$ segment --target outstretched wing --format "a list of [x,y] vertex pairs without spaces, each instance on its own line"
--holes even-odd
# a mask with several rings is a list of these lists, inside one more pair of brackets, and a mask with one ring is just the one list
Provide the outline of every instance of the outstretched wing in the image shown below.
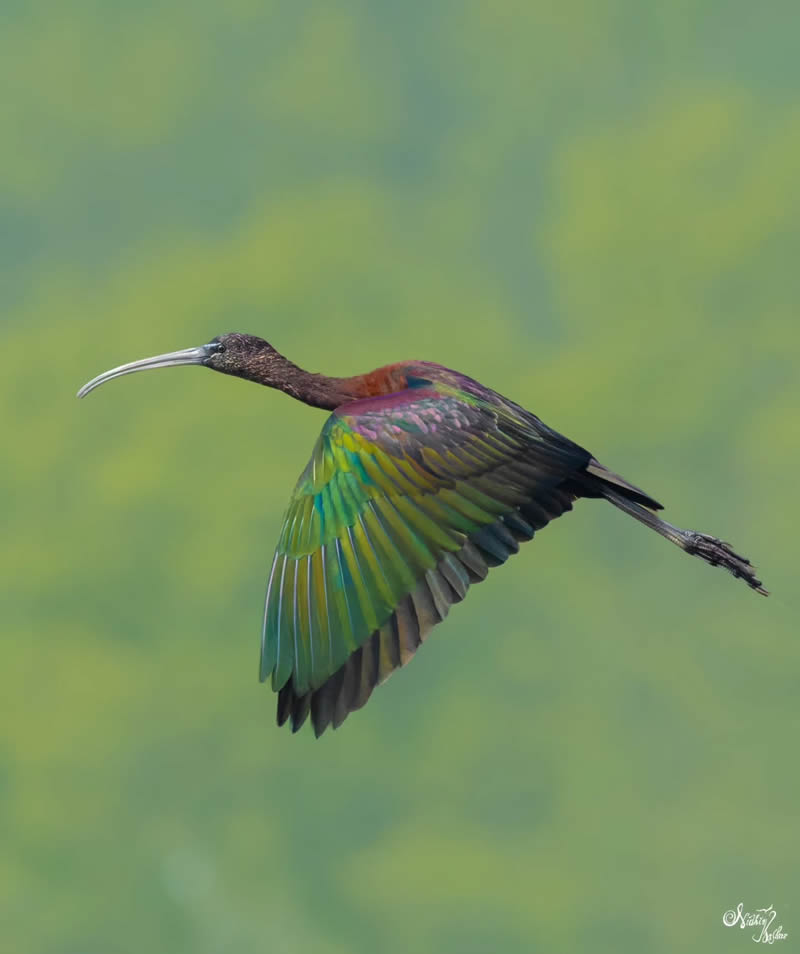
[[491,566],[500,564],[538,529],[570,507],[574,497],[558,485],[588,464],[589,453],[552,433],[522,411],[451,389],[433,387],[408,389],[385,397],[357,401],[337,409],[328,419],[290,501],[271,570],[265,606],[260,675],[279,691],[278,724],[291,717],[295,732],[310,713],[317,736],[330,724],[338,727],[349,712],[364,705],[375,686],[410,658],[433,625],[443,619],[452,603],[463,599],[470,583],[483,579]]

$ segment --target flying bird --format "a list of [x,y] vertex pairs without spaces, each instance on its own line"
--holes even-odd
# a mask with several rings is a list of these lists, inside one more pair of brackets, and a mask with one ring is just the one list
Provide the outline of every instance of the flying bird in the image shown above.
[[142,370],[183,365],[200,365],[280,390],[305,404],[331,412],[291,496],[269,575],[262,629],[260,675],[278,693],[277,722],[299,730],[309,715],[317,737],[366,703],[375,687],[411,659],[426,636],[491,568],[500,565],[550,522],[571,509],[578,498],[602,498],[695,557],[724,568],[759,593],[767,595],[749,561],[717,538],[671,525],[655,515],[663,507],[653,497],[602,465],[592,454],[543,423],[536,415],[468,376],[427,361],[405,361],[352,377],[330,377],[302,370],[265,341],[252,335],[229,333],[207,344],[122,365],[93,378],[78,393],[79,398],[111,379]]

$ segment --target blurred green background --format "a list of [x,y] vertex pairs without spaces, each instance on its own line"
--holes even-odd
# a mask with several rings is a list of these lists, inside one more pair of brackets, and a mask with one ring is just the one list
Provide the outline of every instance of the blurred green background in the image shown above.
[[[0,582],[3,678],[0,752],[0,949],[17,954],[456,952],[750,950],[746,932],[721,926],[726,908],[774,905],[793,945],[800,929],[797,540],[799,447],[800,78],[796,3],[699,2],[423,3],[4,2],[0,14],[0,293],[2,304]],[[416,658],[337,733],[292,736],[274,725],[274,695],[256,681],[262,593],[283,509],[325,417],[274,392],[192,368],[126,378],[77,403],[73,393],[89,377],[122,361],[197,344],[229,329],[259,334],[306,368],[347,375],[408,357],[441,361],[504,391],[668,505],[667,519],[724,536],[760,565],[770,600],[681,553],[607,505],[583,501],[457,607]]]

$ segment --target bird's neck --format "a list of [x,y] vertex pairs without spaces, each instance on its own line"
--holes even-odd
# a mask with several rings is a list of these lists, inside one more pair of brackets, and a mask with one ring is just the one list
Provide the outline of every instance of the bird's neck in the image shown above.
[[333,410],[340,406],[365,396],[358,387],[358,378],[337,378],[309,372],[297,367],[292,372],[273,385],[290,396],[308,405],[327,410]]
[[333,410],[342,405],[359,399],[393,393],[407,387],[406,378],[401,365],[389,365],[367,374],[350,377],[331,377],[306,371],[282,356],[280,373],[273,375],[268,384],[281,390],[290,396],[311,406],[327,410]]

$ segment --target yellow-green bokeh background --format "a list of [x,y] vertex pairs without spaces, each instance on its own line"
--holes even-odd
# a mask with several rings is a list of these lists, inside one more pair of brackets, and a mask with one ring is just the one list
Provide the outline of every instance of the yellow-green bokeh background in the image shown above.
[[[436,3],[23,3],[5,1],[0,12],[0,314],[2,709],[0,740],[0,949],[18,954],[459,952],[726,952],[751,949],[746,933],[721,926],[727,907],[775,905],[792,945],[800,932],[797,589],[800,128],[797,3],[684,2]],[[445,363],[506,392],[665,502],[675,523],[719,533],[757,561],[774,596],[765,601],[598,502],[582,502],[457,607],[416,658],[339,731],[317,740],[275,728],[273,694],[256,680],[262,588],[284,506],[325,416],[273,392],[192,368],[126,378],[77,403],[74,390],[102,369],[140,356],[200,344],[228,329],[260,334],[307,368],[345,374],[416,356]]]

